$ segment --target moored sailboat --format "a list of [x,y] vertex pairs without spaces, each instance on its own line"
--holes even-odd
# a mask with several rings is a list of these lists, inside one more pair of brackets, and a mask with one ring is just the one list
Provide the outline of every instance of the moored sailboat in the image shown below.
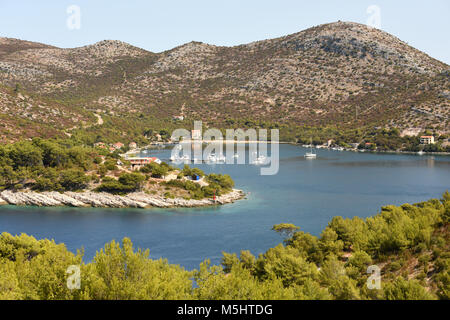
[[313,152],[312,143],[312,137],[311,139],[310,148],[310,152],[307,152],[304,157],[308,159],[316,159],[317,156],[316,153]]

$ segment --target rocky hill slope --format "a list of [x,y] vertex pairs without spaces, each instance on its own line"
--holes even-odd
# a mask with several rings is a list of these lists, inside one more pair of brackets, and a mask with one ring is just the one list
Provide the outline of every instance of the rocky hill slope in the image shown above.
[[[18,90],[8,90],[19,84],[22,91],[30,95],[54,103],[54,109],[67,119],[61,126],[69,127],[81,121],[95,122],[94,110],[107,112],[114,116],[139,114],[152,115],[161,119],[183,114],[186,118],[217,122],[227,119],[249,119],[299,125],[352,127],[375,126],[397,127],[402,129],[415,128],[433,128],[446,132],[450,131],[450,105],[449,66],[428,56],[388,33],[359,24],[348,22],[336,22],[315,27],[288,36],[231,47],[220,47],[197,42],[192,42],[162,53],[152,53],[118,41],[104,41],[80,48],[62,49],[36,43],[0,37],[0,80],[3,90],[0,100],[0,116],[8,119],[8,127],[25,118],[38,118],[45,124],[51,124],[51,116],[47,119],[39,117],[39,108],[30,108],[18,102]],[[2,136],[7,138],[9,130],[0,126]],[[14,106],[15,118],[11,117],[11,108],[5,105]]]

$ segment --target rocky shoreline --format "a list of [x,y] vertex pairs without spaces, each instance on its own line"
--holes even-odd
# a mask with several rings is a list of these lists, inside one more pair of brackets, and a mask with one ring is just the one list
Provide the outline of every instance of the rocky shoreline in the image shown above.
[[244,198],[245,194],[240,190],[234,189],[225,195],[217,196],[215,201],[209,198],[200,200],[176,198],[172,199],[159,196],[151,195],[141,192],[130,193],[124,196],[114,195],[107,193],[98,193],[89,191],[81,192],[67,192],[63,193],[53,192],[15,192],[6,190],[0,193],[0,205],[36,206],[47,207],[63,206],[80,207],[126,208],[150,208],[154,207],[163,208],[186,207],[200,207],[216,205],[223,205]]

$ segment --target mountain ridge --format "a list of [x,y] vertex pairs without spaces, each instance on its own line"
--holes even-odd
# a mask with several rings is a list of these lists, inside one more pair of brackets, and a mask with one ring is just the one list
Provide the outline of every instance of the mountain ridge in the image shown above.
[[235,46],[218,46],[193,41],[159,53],[150,52],[118,40],[105,40],[81,47],[63,49],[16,39],[0,38],[0,83],[12,88],[19,83],[25,91],[60,103],[66,107],[75,106],[83,110],[98,110],[113,114],[144,114],[169,119],[182,113],[186,118],[217,122],[227,119],[246,118],[258,121],[270,121],[292,125],[360,127],[369,126],[396,127],[404,130],[411,127],[432,128],[445,132],[449,132],[449,66],[408,45],[403,41],[383,31],[357,23],[341,21],[320,25],[292,34],[276,38],[256,41]]

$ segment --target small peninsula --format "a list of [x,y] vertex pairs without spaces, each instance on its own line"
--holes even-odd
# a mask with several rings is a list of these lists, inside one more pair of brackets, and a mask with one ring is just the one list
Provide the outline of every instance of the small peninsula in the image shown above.
[[123,144],[115,146],[114,150],[105,148],[100,144],[86,145],[70,139],[44,139],[36,138],[31,141],[22,141],[0,147],[0,205],[55,206],[126,208],[148,208],[197,207],[228,204],[245,197],[243,191],[234,189],[234,182],[229,175],[213,174],[206,175],[202,170],[184,165],[183,169],[174,167],[156,158],[149,157],[147,162],[137,165],[121,156],[126,149]]

